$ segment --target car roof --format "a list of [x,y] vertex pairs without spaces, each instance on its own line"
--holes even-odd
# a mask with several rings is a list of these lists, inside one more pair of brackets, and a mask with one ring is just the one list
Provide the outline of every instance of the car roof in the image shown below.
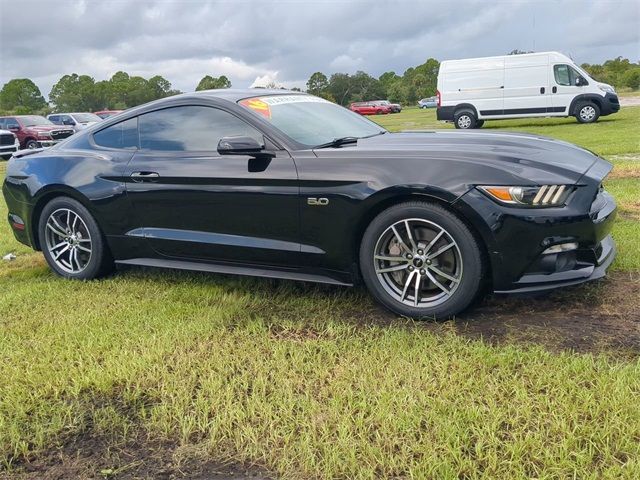
[[221,89],[205,90],[182,94],[169,98],[189,97],[198,96],[218,98],[234,102],[247,98],[252,97],[279,95],[307,95],[306,93],[296,91],[281,89],[245,88],[247,89]]

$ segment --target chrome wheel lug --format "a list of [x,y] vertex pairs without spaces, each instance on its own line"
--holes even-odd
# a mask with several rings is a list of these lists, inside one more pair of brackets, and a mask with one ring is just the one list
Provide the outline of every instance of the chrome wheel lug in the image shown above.
[[414,269],[414,267],[413,266],[409,266],[409,271],[413,271]]
[[411,259],[414,257],[410,254],[407,254],[406,257],[407,259]]
[[418,250],[418,255],[423,255],[424,252],[422,250]]
[[427,272],[423,269],[421,269],[420,272],[421,275],[425,275],[426,273]]

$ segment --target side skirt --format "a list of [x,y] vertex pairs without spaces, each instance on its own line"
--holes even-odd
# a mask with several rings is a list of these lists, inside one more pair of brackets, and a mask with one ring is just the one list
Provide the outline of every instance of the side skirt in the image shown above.
[[177,260],[148,258],[133,258],[135,259],[117,260],[116,263],[126,265],[131,265],[174,269],[238,275],[274,278],[309,282],[331,284],[345,286],[353,286],[353,283],[342,281],[327,275],[302,272],[297,270],[286,270],[268,269],[263,267],[208,263]]

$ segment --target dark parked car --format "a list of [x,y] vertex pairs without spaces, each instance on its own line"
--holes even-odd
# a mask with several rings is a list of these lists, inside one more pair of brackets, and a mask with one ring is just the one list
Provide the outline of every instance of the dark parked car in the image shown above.
[[601,278],[616,254],[610,233],[616,210],[613,198],[602,189],[602,182],[613,166],[593,153],[567,143],[533,135],[459,132],[390,133],[366,119],[323,99],[300,93],[277,90],[224,90],[184,94],[149,103],[93,126],[44,152],[20,152],[9,161],[3,191],[9,210],[9,222],[17,240],[42,251],[53,272],[71,279],[92,279],[109,273],[117,263],[261,276],[350,285],[362,279],[374,296],[392,311],[415,318],[446,317],[459,313],[484,291],[533,292]]
[[0,129],[5,129],[10,131],[19,139],[21,149],[33,149],[51,146],[72,135],[75,131],[70,127],[63,127],[57,126],[50,121],[43,117],[38,115],[17,115],[15,116],[0,117]]

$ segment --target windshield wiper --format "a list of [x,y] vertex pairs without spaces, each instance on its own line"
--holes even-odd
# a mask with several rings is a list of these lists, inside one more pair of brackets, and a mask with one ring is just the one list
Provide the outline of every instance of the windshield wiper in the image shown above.
[[315,149],[330,148],[334,148],[339,147],[346,144],[350,144],[357,143],[359,137],[348,136],[344,137],[336,138],[329,142],[318,145],[313,148]]

